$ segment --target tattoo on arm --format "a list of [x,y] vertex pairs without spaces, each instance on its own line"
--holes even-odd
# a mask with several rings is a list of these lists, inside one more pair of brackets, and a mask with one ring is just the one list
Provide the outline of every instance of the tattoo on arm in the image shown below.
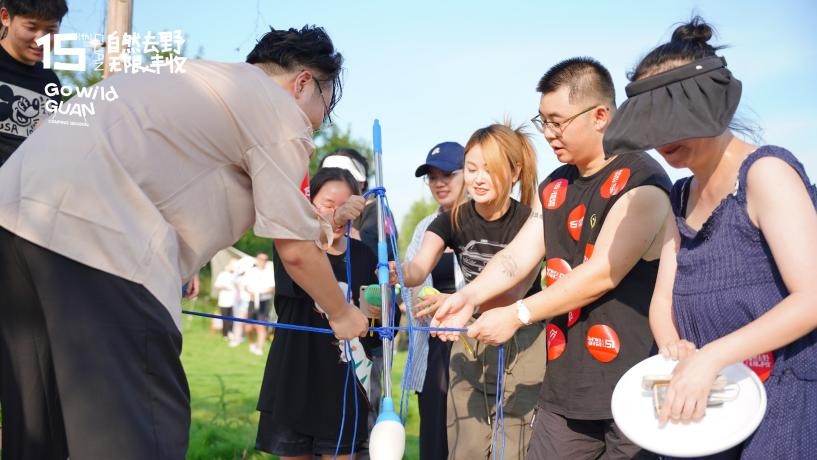
[[502,266],[502,272],[509,278],[514,278],[518,270],[518,266],[516,261],[508,254],[504,254],[500,256],[500,262]]
[[537,211],[532,211],[529,217],[529,219],[540,219],[540,221],[543,217],[542,213]]

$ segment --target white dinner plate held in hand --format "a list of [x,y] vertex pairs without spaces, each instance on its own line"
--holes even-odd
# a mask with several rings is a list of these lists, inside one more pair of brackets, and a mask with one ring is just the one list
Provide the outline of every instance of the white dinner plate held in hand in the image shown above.
[[705,416],[699,421],[686,424],[669,422],[661,428],[654,407],[652,391],[642,389],[642,378],[646,375],[670,375],[678,362],[656,355],[639,363],[626,372],[618,382],[612,395],[611,405],[614,422],[630,440],[641,447],[657,454],[678,457],[693,457],[709,455],[724,451],[739,444],[754,432],[765,415],[767,402],[765,388],[755,373],[742,363],[732,365],[720,371],[732,385],[736,385],[739,392],[736,399],[714,407],[707,407]]

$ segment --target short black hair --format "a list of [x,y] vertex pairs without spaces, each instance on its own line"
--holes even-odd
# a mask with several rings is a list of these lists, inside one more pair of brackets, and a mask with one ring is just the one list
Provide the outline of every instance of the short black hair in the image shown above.
[[678,26],[674,31],[669,42],[660,45],[647,54],[632,71],[628,72],[627,77],[631,82],[640,79],[645,76],[663,72],[678,66],[682,63],[686,63],[707,57],[716,56],[716,52],[724,46],[713,46],[708,43],[715,31],[713,27],[696,14],[689,21]]
[[570,88],[569,97],[571,102],[577,99],[587,98],[596,100],[597,102],[609,104],[611,109],[615,110],[615,89],[610,72],[598,61],[589,57],[575,57],[560,62],[549,69],[541,78],[535,90],[544,95],[555,91],[564,86]]
[[327,168],[319,168],[310,180],[310,201],[313,201],[322,187],[328,182],[333,181],[339,181],[346,182],[352,192],[353,195],[357,195],[360,193],[358,183],[349,171],[341,168],[327,167]]
[[6,7],[10,17],[21,16],[44,20],[54,20],[61,22],[63,18],[68,12],[68,7],[65,0],[4,0],[0,2],[0,7]]
[[294,28],[286,30],[278,30],[271,27],[269,32],[262,36],[253,49],[246,58],[246,62],[251,64],[272,63],[287,71],[295,71],[305,68],[317,73],[315,77],[319,85],[323,82],[330,82],[334,90],[332,100],[329,105],[330,112],[341,98],[342,90],[341,74],[343,67],[343,56],[335,50],[332,40],[322,27],[306,25],[299,30]]

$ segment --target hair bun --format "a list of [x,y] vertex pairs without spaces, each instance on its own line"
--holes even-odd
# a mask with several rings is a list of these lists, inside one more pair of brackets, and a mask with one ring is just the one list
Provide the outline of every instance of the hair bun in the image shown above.
[[707,43],[712,38],[713,32],[713,28],[709,25],[699,16],[694,16],[689,23],[683,24],[676,28],[671,37],[671,41],[692,42],[703,44]]

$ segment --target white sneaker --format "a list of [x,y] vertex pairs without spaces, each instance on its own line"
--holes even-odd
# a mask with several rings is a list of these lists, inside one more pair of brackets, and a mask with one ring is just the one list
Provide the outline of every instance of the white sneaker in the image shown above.
[[229,343],[229,347],[233,348],[238,347],[241,343],[241,341],[239,340],[231,340]]
[[263,350],[259,347],[254,344],[250,346],[250,352],[258,356],[262,356],[263,354]]

